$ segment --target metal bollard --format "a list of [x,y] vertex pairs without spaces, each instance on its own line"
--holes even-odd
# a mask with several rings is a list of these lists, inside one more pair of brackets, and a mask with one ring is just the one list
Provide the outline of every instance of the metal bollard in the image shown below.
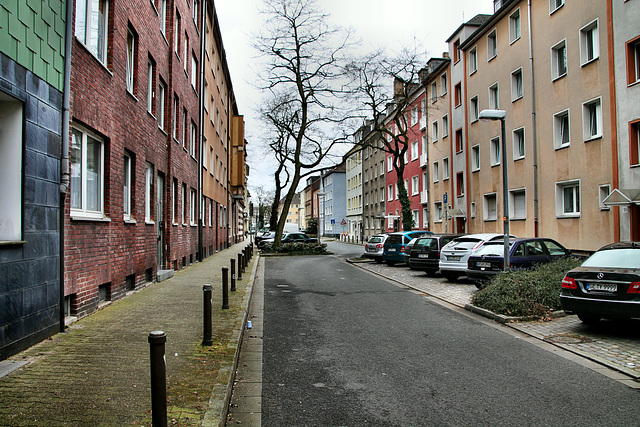
[[149,334],[148,339],[150,346],[151,387],[152,401],[152,427],[167,427],[166,381],[165,350],[166,334],[162,331],[154,331]]
[[203,289],[204,303],[203,308],[204,320],[203,337],[202,346],[209,346],[213,344],[212,335],[212,291],[213,287],[209,284],[204,284]]
[[242,249],[243,259],[243,264],[242,269],[243,267],[243,272],[244,272],[247,265],[247,263],[248,257],[246,252],[246,248],[244,248]]
[[228,271],[229,271],[227,267],[222,267],[222,278],[223,284],[222,288],[223,292],[223,298],[222,309],[229,309],[229,297],[228,276]]
[[242,280],[242,267],[241,267],[243,264],[243,257],[242,253],[238,253],[238,261],[237,278],[238,280]]
[[230,260],[231,269],[230,267],[231,273],[231,292],[235,292],[236,290],[236,275],[235,271],[236,271],[235,267],[236,261],[233,257]]

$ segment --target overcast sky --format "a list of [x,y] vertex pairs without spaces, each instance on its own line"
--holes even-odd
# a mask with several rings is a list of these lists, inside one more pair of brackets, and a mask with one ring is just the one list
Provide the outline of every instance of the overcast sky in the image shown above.
[[[443,52],[448,51],[446,40],[462,23],[481,13],[490,15],[493,10],[493,0],[319,0],[320,5],[336,25],[354,28],[357,37],[361,39],[363,50],[381,47],[392,49],[412,45],[414,39],[423,46],[429,57],[441,57]],[[263,0],[215,0],[224,44],[239,111],[245,118],[245,136],[249,144],[248,161],[250,166],[249,189],[262,184],[265,188],[274,187],[273,172],[275,168],[271,162],[267,161],[261,143],[261,134],[255,111],[261,98],[260,93],[249,83],[255,80],[255,74],[251,66],[255,61],[256,54],[250,43],[251,37],[261,25],[263,17],[257,12]]]

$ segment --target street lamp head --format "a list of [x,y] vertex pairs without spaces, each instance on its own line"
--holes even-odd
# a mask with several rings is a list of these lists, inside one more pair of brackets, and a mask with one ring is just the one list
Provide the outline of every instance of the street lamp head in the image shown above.
[[479,115],[479,119],[484,120],[504,120],[506,116],[506,111],[504,110],[494,110],[489,109],[485,110],[482,110]]

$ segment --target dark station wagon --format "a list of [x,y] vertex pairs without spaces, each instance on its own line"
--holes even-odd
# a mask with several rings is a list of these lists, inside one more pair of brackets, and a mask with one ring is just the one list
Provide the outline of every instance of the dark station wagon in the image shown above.
[[411,269],[419,270],[423,270],[429,275],[434,275],[439,269],[440,252],[441,248],[454,239],[464,234],[434,234],[432,235],[424,236],[417,239],[411,249],[409,256],[409,265]]

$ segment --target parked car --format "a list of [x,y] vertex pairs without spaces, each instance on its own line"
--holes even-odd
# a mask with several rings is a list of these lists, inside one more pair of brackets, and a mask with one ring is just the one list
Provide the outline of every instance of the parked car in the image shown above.
[[[282,235],[281,244],[292,243],[318,243],[318,239],[310,237],[308,235],[301,233],[287,233]],[[262,240],[260,245],[257,247],[261,248],[265,246],[273,243],[275,239],[275,232],[273,237]]]
[[[509,241],[509,263],[511,269],[529,269],[538,264],[548,263],[560,258],[571,256],[572,252],[553,239],[545,238],[517,238]],[[469,256],[466,273],[468,279],[473,281],[480,290],[496,275],[504,270],[504,239],[487,242]]]
[[404,257],[404,262],[408,265],[409,265],[409,261],[410,253],[415,243],[419,237],[415,237],[410,240],[407,244],[405,248]]
[[[494,240],[502,240],[505,234],[491,233],[484,233],[482,234],[471,234],[456,238],[444,246],[441,250],[441,254],[439,264],[441,274],[450,281],[455,281],[459,277],[466,274],[468,258],[472,252],[480,248],[486,242]],[[510,238],[515,238],[515,236],[510,236]]]
[[275,231],[261,231],[255,238],[256,245],[259,249],[262,245],[263,240],[272,239],[275,237]]
[[383,260],[387,265],[392,266],[396,264],[405,262],[405,254],[406,246],[413,238],[422,236],[426,234],[433,234],[432,232],[421,230],[413,231],[394,232],[389,234],[384,244]]
[[440,252],[443,246],[444,246],[455,238],[462,236],[462,234],[435,234],[416,238],[412,249],[408,249],[410,252],[409,261],[409,267],[412,269],[425,271],[429,275],[434,275],[439,269]]
[[377,234],[369,238],[369,239],[365,245],[364,257],[372,259],[376,261],[376,263],[382,263],[383,259],[384,245],[386,239],[388,235],[386,233],[382,234]]
[[581,266],[568,272],[563,279],[560,299],[563,309],[570,314],[576,314],[585,324],[595,324],[602,318],[615,319],[640,318],[640,242],[623,242],[606,245],[584,261]]

